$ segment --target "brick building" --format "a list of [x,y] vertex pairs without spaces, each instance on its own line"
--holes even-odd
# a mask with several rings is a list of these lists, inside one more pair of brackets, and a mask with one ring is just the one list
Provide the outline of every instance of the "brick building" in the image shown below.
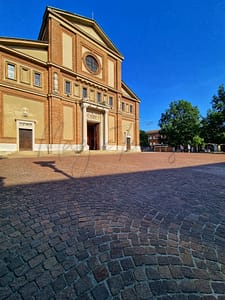
[[139,99],[121,79],[121,66],[123,59],[122,55],[94,20],[83,17],[58,9],[47,7],[44,16],[38,39],[30,40],[0,37],[0,151],[56,151],[115,150],[122,151],[126,150],[139,151]]

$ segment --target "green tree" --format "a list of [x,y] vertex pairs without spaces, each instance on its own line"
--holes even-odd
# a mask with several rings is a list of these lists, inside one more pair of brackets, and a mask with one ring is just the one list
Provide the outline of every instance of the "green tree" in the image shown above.
[[184,100],[177,100],[179,101],[174,101],[170,103],[169,108],[161,115],[161,119],[159,120],[160,132],[161,135],[166,137],[166,141],[169,145],[176,146],[181,145],[179,144],[186,145],[191,144],[193,140],[193,137],[199,134],[200,122],[200,117],[198,108],[194,106],[189,102]]
[[140,146],[143,147],[147,147],[149,146],[148,137],[147,133],[145,131],[141,130],[140,131]]
[[206,142],[211,143],[215,143],[220,144],[225,143],[225,94],[224,85],[220,85],[218,89],[218,94],[213,96],[212,101],[212,109],[208,110],[207,115],[202,121],[201,135],[203,136]]
[[197,135],[193,137],[192,144],[195,148],[197,152],[199,151],[199,147],[203,147],[205,146],[204,139],[205,138],[201,138],[201,137]]

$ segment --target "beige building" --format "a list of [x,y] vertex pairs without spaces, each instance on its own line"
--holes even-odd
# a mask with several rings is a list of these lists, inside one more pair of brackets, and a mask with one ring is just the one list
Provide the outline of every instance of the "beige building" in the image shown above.
[[139,151],[139,99],[121,79],[121,66],[123,59],[122,55],[94,20],[83,17],[58,9],[47,7],[44,16],[38,39],[34,41],[14,38],[0,38],[0,151],[14,152],[19,151],[75,151],[98,150]]

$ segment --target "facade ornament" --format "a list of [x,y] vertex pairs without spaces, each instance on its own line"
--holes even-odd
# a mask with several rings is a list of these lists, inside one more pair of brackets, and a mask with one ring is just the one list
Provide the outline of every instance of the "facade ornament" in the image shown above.
[[53,75],[53,91],[54,93],[58,93],[58,74],[55,72]]

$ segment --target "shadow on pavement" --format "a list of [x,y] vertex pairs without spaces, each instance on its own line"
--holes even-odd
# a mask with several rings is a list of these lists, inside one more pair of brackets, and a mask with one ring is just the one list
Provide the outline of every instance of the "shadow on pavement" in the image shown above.
[[43,183],[1,187],[1,205],[0,212],[1,222],[0,245],[0,299],[12,297],[20,299],[85,299],[202,299],[209,296],[214,299],[225,294],[225,170],[225,163],[194,167],[149,171],[81,178],[75,178],[55,167],[55,161],[35,162],[45,168],[49,168],[64,175],[72,180],[51,181]]

